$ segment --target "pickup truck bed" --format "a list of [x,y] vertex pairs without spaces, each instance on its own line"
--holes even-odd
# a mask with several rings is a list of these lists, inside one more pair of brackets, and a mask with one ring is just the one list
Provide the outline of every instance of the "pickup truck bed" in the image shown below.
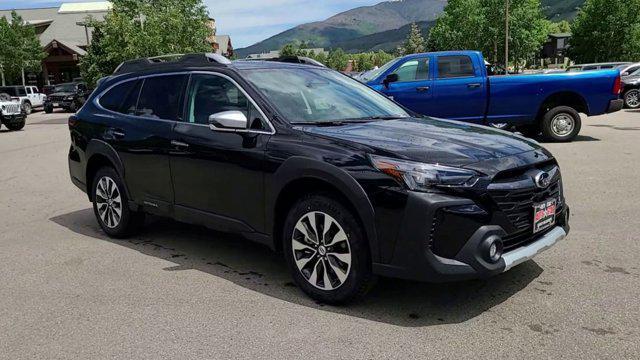
[[415,54],[396,59],[377,70],[363,76],[362,80],[375,89],[384,93],[411,110],[424,115],[483,124],[509,124],[529,135],[534,135],[541,132],[552,141],[570,141],[578,135],[581,125],[580,113],[592,116],[620,110],[623,104],[620,98],[620,74],[615,70],[604,70],[587,72],[489,76],[481,53],[473,51],[451,51],[434,53]]

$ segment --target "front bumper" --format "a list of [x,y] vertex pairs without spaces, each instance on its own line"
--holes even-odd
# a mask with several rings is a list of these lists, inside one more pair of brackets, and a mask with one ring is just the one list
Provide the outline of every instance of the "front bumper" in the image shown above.
[[[431,282],[447,282],[490,277],[504,272],[531,259],[566,237],[570,230],[569,223],[569,208],[566,204],[556,215],[556,225],[540,233],[518,247],[510,249],[496,262],[487,262],[481,249],[485,240],[492,236],[508,239],[507,225],[502,226],[499,217],[494,214],[476,222],[470,216],[468,225],[459,221],[456,226],[448,226],[445,230],[462,240],[463,246],[448,256],[436,255],[437,248],[429,244],[429,234],[433,232],[432,220],[441,209],[460,208],[476,204],[472,200],[444,195],[426,194],[410,194],[407,203],[392,259],[386,264],[374,263],[373,268],[375,273],[384,276]],[[475,229],[465,233],[464,226]]]
[[623,109],[624,105],[624,100],[622,99],[614,99],[616,100],[611,100],[607,109],[607,113],[611,113],[619,111]]
[[4,114],[0,115],[2,121],[8,123],[18,122],[23,121],[26,119],[26,114],[22,113],[21,114],[5,115]]
[[57,108],[65,108],[65,109],[70,107],[73,101],[63,100],[65,101],[49,101],[45,102],[44,106],[46,107]]

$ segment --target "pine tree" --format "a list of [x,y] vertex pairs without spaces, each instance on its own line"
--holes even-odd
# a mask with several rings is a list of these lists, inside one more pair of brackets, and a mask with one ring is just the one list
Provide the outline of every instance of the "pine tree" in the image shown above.
[[412,23],[411,26],[410,32],[405,42],[403,47],[405,55],[410,54],[418,53],[422,53],[426,51],[425,41],[423,36],[419,27],[416,23]]

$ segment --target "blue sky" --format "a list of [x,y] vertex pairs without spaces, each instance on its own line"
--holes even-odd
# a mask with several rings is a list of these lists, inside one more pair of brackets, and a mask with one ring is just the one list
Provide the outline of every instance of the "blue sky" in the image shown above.
[[[299,24],[314,21],[323,20],[339,12],[351,9],[359,6],[375,4],[384,0],[247,0],[203,0],[208,7],[211,15],[217,20],[219,34],[230,34],[235,48],[247,46],[276,34]],[[39,0],[0,0],[0,9],[41,7],[50,6],[57,6],[64,1]],[[83,0],[67,0],[66,2],[78,2]]]

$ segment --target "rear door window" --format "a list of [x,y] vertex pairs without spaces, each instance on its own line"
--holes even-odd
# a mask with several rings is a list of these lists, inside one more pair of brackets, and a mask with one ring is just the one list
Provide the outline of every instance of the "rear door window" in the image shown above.
[[475,77],[475,74],[472,62],[470,57],[465,55],[457,55],[453,56],[438,56],[438,79],[469,77]]
[[176,120],[180,120],[182,112],[182,97],[184,92],[184,88],[188,79],[188,75],[165,75],[153,77],[145,78],[142,87],[137,103],[135,115],[155,119]]

